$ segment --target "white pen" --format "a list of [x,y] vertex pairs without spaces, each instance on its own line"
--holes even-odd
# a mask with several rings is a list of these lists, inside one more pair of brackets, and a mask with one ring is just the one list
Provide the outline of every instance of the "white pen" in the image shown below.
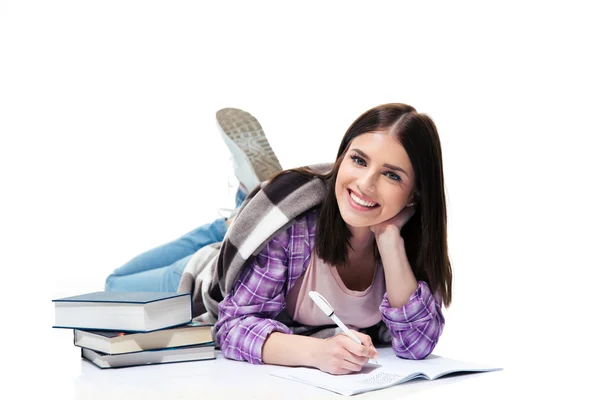
[[[335,314],[333,308],[322,295],[315,291],[309,291],[309,296],[322,311],[335,322],[338,327],[349,337],[355,342],[363,346],[363,344],[359,338],[351,331],[348,328]],[[373,359],[374,362],[378,364],[378,362]]]

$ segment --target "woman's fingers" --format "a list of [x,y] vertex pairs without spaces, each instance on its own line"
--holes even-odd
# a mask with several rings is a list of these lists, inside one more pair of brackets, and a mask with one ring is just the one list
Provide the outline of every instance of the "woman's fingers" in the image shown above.
[[354,330],[351,330],[351,332],[355,334],[364,346],[369,347],[373,346],[373,344],[372,340],[370,336]]
[[342,344],[345,350],[344,359],[353,363],[361,365],[361,366],[368,362],[370,355],[372,351],[370,348],[357,343],[345,335],[342,335],[345,337],[341,338]]
[[362,370],[363,366],[368,363],[369,359],[377,356],[370,337],[355,331],[354,332],[357,336],[364,344],[359,344],[345,334],[340,334],[334,337],[327,339],[323,342],[326,350],[320,354],[325,354],[329,353],[318,366],[323,371],[337,375],[353,373]]
[[368,357],[373,358],[377,358],[378,356],[377,352],[370,336],[356,331],[352,331],[361,341],[364,347],[370,348],[369,349]]

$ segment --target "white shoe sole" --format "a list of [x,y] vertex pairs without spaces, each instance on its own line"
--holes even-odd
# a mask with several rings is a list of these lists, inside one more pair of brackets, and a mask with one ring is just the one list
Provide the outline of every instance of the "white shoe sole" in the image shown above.
[[272,176],[282,170],[281,166],[270,145],[258,120],[247,112],[234,108],[223,108],[216,113],[217,124],[224,140],[232,154],[234,161],[235,174],[242,185],[250,191],[261,182],[267,180]]

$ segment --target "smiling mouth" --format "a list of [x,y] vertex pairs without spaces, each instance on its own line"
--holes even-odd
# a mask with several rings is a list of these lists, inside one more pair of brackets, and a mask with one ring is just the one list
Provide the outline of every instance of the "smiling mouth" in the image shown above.
[[379,206],[379,204],[375,202],[371,202],[360,199],[357,195],[352,192],[352,190],[348,189],[348,192],[351,206],[352,205],[356,207],[354,208],[365,209],[373,209]]

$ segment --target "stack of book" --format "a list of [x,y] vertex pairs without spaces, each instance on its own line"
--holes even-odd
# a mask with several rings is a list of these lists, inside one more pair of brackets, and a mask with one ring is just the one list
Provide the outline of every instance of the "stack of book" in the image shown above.
[[86,294],[52,300],[55,306],[55,328],[73,329],[75,346],[80,347],[82,358],[91,362],[101,368],[114,368],[167,363],[215,359],[215,347],[211,332],[212,324],[193,322],[190,293],[142,292],[95,292]]

